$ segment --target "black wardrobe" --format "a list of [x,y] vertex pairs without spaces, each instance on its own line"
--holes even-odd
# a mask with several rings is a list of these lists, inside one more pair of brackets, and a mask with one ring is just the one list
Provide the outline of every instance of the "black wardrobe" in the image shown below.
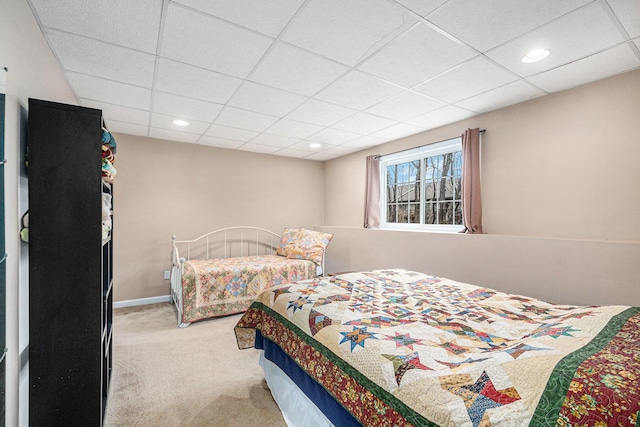
[[102,119],[100,110],[30,99],[28,126],[29,252],[29,407],[30,426],[102,426],[112,370],[111,352],[112,320],[112,233],[104,239],[102,227],[102,193],[112,194],[112,187],[102,181]]

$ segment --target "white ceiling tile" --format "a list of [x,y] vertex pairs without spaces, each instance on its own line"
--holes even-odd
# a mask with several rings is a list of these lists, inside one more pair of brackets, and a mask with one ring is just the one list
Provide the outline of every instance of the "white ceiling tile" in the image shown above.
[[161,91],[217,103],[225,103],[240,85],[243,80],[212,71],[162,58],[160,58],[156,75],[155,89]]
[[307,138],[308,141],[312,141],[322,143],[338,145],[352,140],[357,138],[362,135],[335,129],[327,128]]
[[404,123],[398,124],[377,132],[371,134],[370,136],[376,138],[382,139],[386,141],[401,138],[422,132],[426,129],[417,126]]
[[288,157],[303,158],[315,153],[309,151],[301,150],[297,150],[289,148],[285,148],[276,152],[275,151],[275,155],[284,156]]
[[640,60],[626,43],[624,43],[606,51],[593,55],[583,59],[529,78],[530,81],[548,92],[555,92],[577,86],[592,81],[600,79],[636,68],[640,66]]
[[317,153],[306,157],[306,159],[313,160],[321,161],[325,161],[333,159],[340,156],[323,152],[321,153]]
[[442,108],[425,114],[414,118],[408,121],[408,123],[427,129],[431,129],[466,119],[475,115],[475,113],[453,106],[447,106]]
[[109,120],[107,123],[107,126],[110,132],[127,134],[129,135],[148,136],[148,126],[136,124],[117,121],[113,120]]
[[175,0],[175,2],[183,4],[206,13],[271,36],[276,37],[282,30],[299,8],[303,4],[304,0],[235,0],[231,1],[225,0]]
[[259,134],[258,132],[230,127],[212,124],[207,131],[205,135],[212,137],[224,139],[228,139],[238,141],[245,142],[250,140]]
[[339,145],[341,146],[334,146],[323,151],[323,153],[334,154],[340,156],[341,156],[353,153],[362,149],[356,147],[343,145]]
[[288,147],[301,141],[299,139],[262,133],[250,141],[252,143],[280,147]]
[[150,53],[156,53],[163,0],[100,0],[88,1],[66,0],[32,0],[31,2],[36,10],[43,25],[115,44]]
[[207,130],[209,123],[202,122],[193,120],[189,120],[187,126],[179,126],[174,124],[173,121],[177,117],[156,113],[151,114],[151,120],[150,127],[172,130],[179,132],[185,132],[199,135],[203,133]]
[[170,3],[168,7],[167,16],[162,39],[162,56],[208,69],[243,78],[249,74],[272,43],[272,39],[238,27],[192,10]]
[[356,64],[415,23],[416,19],[403,9],[385,0],[311,0],[288,27],[280,40],[284,41],[321,55],[351,66]]
[[620,21],[631,38],[638,37],[640,36],[640,2],[637,0],[607,0],[607,1],[616,15],[619,21]]
[[149,136],[155,138],[167,140],[172,141],[176,141],[190,143],[195,143],[199,136],[200,135],[170,130],[151,127],[149,130]]
[[222,105],[162,92],[156,91],[154,96],[152,112],[171,115],[175,118],[196,120],[206,122],[211,122],[221,110]]
[[458,39],[483,52],[536,28],[591,1],[592,0],[566,0],[560,1],[538,0],[485,0],[479,1],[457,0],[451,0],[427,17],[429,21],[443,29]]
[[411,87],[432,77],[475,56],[475,52],[467,47],[459,45],[448,38],[423,24],[419,24],[390,43],[357,68],[406,87]]
[[253,152],[267,154],[273,154],[281,148],[274,146],[270,146],[248,143],[247,143],[238,148],[239,150]]
[[226,126],[253,131],[262,132],[274,124],[279,119],[277,117],[231,107],[225,107],[214,122],[219,125]]
[[59,59],[68,70],[129,84],[150,88],[152,87],[155,64],[155,57],[150,54],[109,44],[84,37],[52,30],[48,34],[49,40]]
[[407,91],[388,99],[368,109],[367,112],[399,121],[403,121],[420,114],[423,114],[441,107],[446,104],[442,102],[411,91]]
[[320,143],[318,147],[318,142],[306,141],[301,141],[287,148],[298,150],[308,151],[310,154],[320,152],[325,150],[330,147],[335,146],[332,144],[324,143]]
[[276,116],[283,116],[290,112],[305,101],[307,97],[296,94],[271,87],[247,81],[237,91],[227,105],[248,110]]
[[[487,56],[521,76],[530,76],[559,66],[584,57],[614,45],[623,41],[622,36],[597,1],[589,5],[507,43],[487,53]],[[520,58],[528,52],[538,48],[548,49],[552,52],[546,59],[533,63],[522,63]]]
[[483,57],[479,56],[469,61],[414,88],[414,90],[444,101],[452,103],[467,98],[508,83],[517,80],[516,76],[491,62]]
[[304,103],[286,116],[288,119],[324,126],[329,126],[355,113],[357,111],[314,99],[309,99]]
[[250,77],[250,80],[270,86],[308,96],[315,94],[348,70],[348,68],[342,65],[292,46],[279,42],[268,54]]
[[343,144],[343,146],[355,148],[359,150],[379,145],[383,144],[388,141],[388,139],[382,138],[378,138],[370,136],[364,136]]
[[285,119],[281,119],[265,131],[265,133],[276,135],[287,136],[302,139],[304,139],[322,130],[324,127],[292,120]]
[[243,145],[243,142],[239,141],[215,137],[204,135],[197,141],[198,144],[203,145],[214,147],[230,149],[236,149]]
[[531,99],[545,94],[526,83],[520,80],[508,84],[499,88],[492,90],[457,103],[462,108],[482,113],[501,108]]
[[355,109],[362,110],[401,92],[404,90],[402,87],[391,84],[371,75],[355,70],[353,70],[342,77],[314,96],[315,98],[334,103]]
[[151,91],[148,89],[82,74],[71,72],[67,72],[67,76],[70,84],[79,98],[85,98],[91,100],[98,101],[135,108],[147,110],[150,106]]
[[395,0],[400,4],[411,10],[419,15],[425,17],[443,4],[449,0]]
[[367,113],[359,112],[333,125],[332,127],[337,129],[355,133],[362,135],[368,134],[391,126],[398,123],[396,121],[387,119],[377,116],[372,115]]
[[108,121],[112,120],[141,125],[146,126],[148,125],[150,115],[148,111],[104,103],[80,98],[79,100],[81,105],[102,110],[103,117]]

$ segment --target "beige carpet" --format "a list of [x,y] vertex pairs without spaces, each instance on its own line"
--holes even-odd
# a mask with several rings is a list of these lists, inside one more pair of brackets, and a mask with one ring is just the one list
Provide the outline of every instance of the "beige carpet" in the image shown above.
[[113,343],[113,372],[105,422],[106,427],[199,426],[287,427],[265,383],[258,362],[258,351],[252,349],[238,350],[232,328],[241,315],[226,317],[195,323],[185,329],[177,328],[174,307],[167,303],[125,308],[114,310]]

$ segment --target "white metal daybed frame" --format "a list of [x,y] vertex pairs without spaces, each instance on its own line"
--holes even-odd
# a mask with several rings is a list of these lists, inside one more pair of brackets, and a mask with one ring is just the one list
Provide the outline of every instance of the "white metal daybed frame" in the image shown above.
[[[281,235],[266,229],[250,226],[233,226],[219,229],[209,232],[191,240],[177,240],[176,236],[172,235],[172,252],[171,256],[172,262],[170,277],[171,287],[171,301],[177,308],[178,326],[182,328],[189,326],[191,322],[183,322],[183,299],[182,278],[186,261],[191,259],[191,246],[203,240],[206,247],[206,259],[210,258],[210,242],[224,243],[224,259],[237,256],[266,255],[275,253],[281,239]],[[182,258],[178,249],[178,245],[185,245],[187,256]],[[240,254],[234,253],[232,242],[240,248]],[[321,275],[325,274],[325,263],[323,257],[321,267]],[[234,237],[229,237],[229,232],[235,231]],[[223,235],[218,239],[211,239],[216,235]],[[238,230],[240,236],[236,237]]]

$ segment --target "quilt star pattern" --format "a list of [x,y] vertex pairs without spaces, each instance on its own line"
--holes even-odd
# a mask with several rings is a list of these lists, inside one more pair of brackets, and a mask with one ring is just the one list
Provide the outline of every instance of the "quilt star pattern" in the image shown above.
[[368,426],[579,426],[635,426],[640,408],[640,308],[624,306],[579,306],[555,305],[538,300],[411,271],[395,269],[360,272],[320,278],[279,286],[260,294],[236,325],[239,348],[252,347],[256,330],[277,345],[360,422]]

